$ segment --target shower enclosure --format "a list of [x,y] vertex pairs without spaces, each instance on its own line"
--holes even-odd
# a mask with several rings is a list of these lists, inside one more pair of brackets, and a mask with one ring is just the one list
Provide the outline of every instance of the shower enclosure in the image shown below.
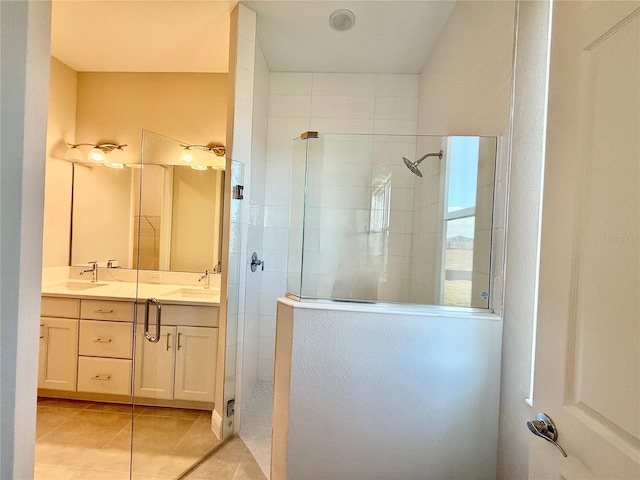
[[294,143],[287,287],[287,295],[295,299],[322,299],[367,302],[393,302],[482,308],[490,308],[491,244],[495,165],[497,138],[474,136],[432,136],[320,134],[306,131]]

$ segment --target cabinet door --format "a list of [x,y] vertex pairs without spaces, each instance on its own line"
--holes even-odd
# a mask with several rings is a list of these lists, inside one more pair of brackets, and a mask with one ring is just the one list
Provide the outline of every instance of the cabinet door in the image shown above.
[[214,398],[214,393],[217,357],[218,328],[202,327],[177,327],[176,367],[175,376],[175,390],[174,395],[175,399],[212,402]]
[[78,342],[78,319],[52,318],[41,318],[41,330],[39,364],[39,378],[38,387],[42,388],[69,391],[76,391]]
[[138,325],[136,332],[136,338],[134,394],[137,397],[164,399],[173,399],[173,391],[176,327],[170,326],[161,326],[160,342],[154,343],[147,341],[144,335],[144,326]]

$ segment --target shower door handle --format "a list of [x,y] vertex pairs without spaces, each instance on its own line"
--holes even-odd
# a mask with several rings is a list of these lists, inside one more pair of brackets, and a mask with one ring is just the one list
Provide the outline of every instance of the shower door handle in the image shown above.
[[[146,300],[145,306],[144,329],[144,333],[145,337],[149,342],[154,343],[158,343],[160,339],[161,321],[161,304],[156,298],[150,298]],[[155,304],[156,308],[156,327],[155,336],[151,335],[149,331],[149,314],[150,304]]]

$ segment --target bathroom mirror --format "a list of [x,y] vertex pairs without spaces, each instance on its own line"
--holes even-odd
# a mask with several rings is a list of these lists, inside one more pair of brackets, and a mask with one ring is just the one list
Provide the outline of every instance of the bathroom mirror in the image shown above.
[[117,168],[81,163],[74,164],[70,265],[81,265],[91,261],[105,262],[111,259],[118,267],[189,272],[198,272],[208,268],[213,269],[220,261],[225,158],[201,149],[191,149],[195,158],[196,168],[179,163],[185,143],[148,131],[143,131],[142,162],[129,163]]

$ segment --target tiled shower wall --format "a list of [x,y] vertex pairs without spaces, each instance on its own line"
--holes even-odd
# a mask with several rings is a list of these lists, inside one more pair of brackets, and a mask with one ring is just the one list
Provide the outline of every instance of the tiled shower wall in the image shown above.
[[[273,379],[276,298],[286,293],[287,256],[289,232],[289,205],[291,190],[291,162],[294,139],[304,131],[313,130],[321,133],[380,134],[416,135],[419,75],[336,74],[332,73],[274,73],[270,74],[269,111],[265,187],[263,254],[265,263],[260,304],[260,326],[258,379],[269,381]],[[323,180],[350,190],[344,179],[350,177],[349,172],[337,167],[333,172],[323,172]],[[338,222],[339,211],[335,219],[323,217],[323,224]]]

